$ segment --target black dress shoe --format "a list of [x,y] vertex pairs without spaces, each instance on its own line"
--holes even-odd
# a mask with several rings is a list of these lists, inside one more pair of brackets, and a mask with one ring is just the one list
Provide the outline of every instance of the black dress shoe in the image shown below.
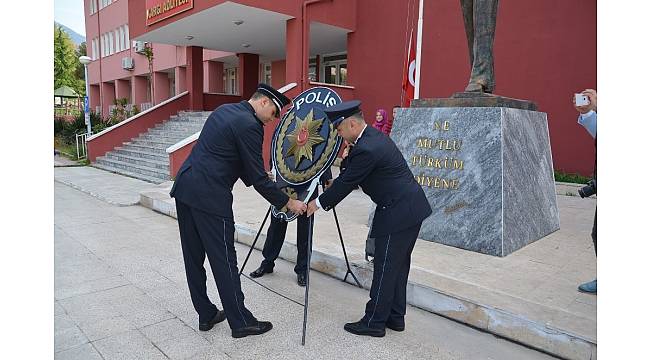
[[226,319],[225,313],[226,312],[222,310],[218,310],[217,314],[207,323],[199,323],[199,330],[202,331],[207,331],[213,328],[214,325],[221,322]]
[[386,327],[392,330],[400,332],[405,330],[405,324],[403,320],[402,321],[392,320],[389,318],[386,323]]
[[352,323],[345,323],[344,329],[349,332],[358,335],[362,335],[376,337],[381,337],[385,336],[385,329],[370,328],[364,323],[360,321]]
[[258,278],[263,276],[264,274],[269,273],[273,273],[273,269],[267,269],[263,266],[260,266],[259,268],[249,274],[252,278]]
[[247,326],[242,328],[232,330],[232,338],[240,338],[245,337],[251,335],[259,335],[264,333],[272,329],[272,323],[267,321],[258,321],[256,325]]
[[297,274],[297,282],[299,286],[304,287],[306,286],[306,274],[302,273],[298,273],[300,274]]

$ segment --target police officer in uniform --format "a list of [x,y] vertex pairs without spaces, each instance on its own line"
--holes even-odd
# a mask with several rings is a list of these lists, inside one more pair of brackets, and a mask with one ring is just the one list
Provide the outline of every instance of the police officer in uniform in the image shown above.
[[385,327],[397,331],[403,331],[405,327],[404,317],[406,312],[406,291],[411,255],[423,220],[431,214],[432,210],[422,188],[415,180],[402,154],[389,137],[365,123],[360,108],[360,101],[353,100],[330,107],[324,111],[340,135],[353,146],[349,153],[347,168],[322,195],[308,204],[308,217],[319,208],[330,210],[358,186],[377,204],[370,236],[375,238],[374,272],[370,293],[370,299],[366,305],[365,314],[360,321],[345,324],[344,329],[354,334],[378,337],[385,336]]
[[[275,261],[278,257],[285,239],[287,226],[288,222],[276,217],[272,216],[270,224],[267,232],[267,236],[262,253],[264,258],[260,266],[254,271],[250,273],[251,277],[256,278],[264,276],[264,274],[273,272]],[[306,215],[302,215],[297,218],[297,247],[298,253],[294,271],[297,275],[297,284],[302,287],[306,286],[307,255],[308,247],[309,219]],[[331,169],[328,168],[320,178],[321,184],[327,186],[332,178]],[[315,199],[318,195],[317,189],[311,199]]]
[[[238,273],[237,260],[234,244],[234,221],[232,209],[233,196],[232,189],[235,182],[240,178],[246,186],[251,186],[273,205],[280,207],[287,205],[292,211],[301,214],[306,210],[306,205],[299,201],[290,199],[269,180],[263,166],[262,153],[263,125],[278,117],[282,108],[290,102],[288,98],[269,86],[260,83],[257,90],[249,100],[220,106],[209,116],[191,153],[180,169],[170,195],[175,198],[182,248],[187,280],[193,305],[199,316],[199,330],[204,331],[210,330],[215,324],[227,319],[234,338],[261,334],[270,330],[272,326],[271,322],[257,320],[246,307]],[[206,274],[203,265],[207,254],[224,311],[219,310],[206,295]]]

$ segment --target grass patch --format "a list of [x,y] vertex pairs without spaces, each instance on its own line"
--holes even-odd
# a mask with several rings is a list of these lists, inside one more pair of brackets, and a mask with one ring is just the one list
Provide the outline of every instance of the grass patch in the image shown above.
[[80,165],[88,165],[89,163],[86,158],[81,160],[77,159],[77,149],[74,143],[71,144],[67,142],[60,136],[54,136],[54,149],[58,151],[60,155],[61,155],[73,161],[75,161]]
[[560,182],[572,183],[581,184],[586,184],[591,178],[583,176],[578,174],[564,173],[558,170],[554,171],[555,181]]

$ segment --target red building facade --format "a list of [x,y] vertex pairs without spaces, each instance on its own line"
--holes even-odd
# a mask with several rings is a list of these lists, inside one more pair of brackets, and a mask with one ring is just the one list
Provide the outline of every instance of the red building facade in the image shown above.
[[[408,35],[417,22],[418,0],[248,0],[226,1],[218,0],[132,1],[128,2],[128,23],[131,39],[181,48],[183,68],[175,78],[180,90],[189,90],[188,108],[196,110],[212,110],[215,102],[206,97],[207,82],[221,82],[221,77],[206,76],[212,66],[217,75],[223,74],[223,82],[236,81],[237,94],[245,99],[251,94],[258,82],[264,81],[278,87],[293,81],[299,85],[288,94],[292,97],[315,84],[325,83],[333,88],[345,99],[361,99],[367,122],[373,121],[375,109],[384,108],[390,114],[392,106],[400,103],[402,78],[407,49]],[[593,140],[576,122],[577,115],[571,103],[572,94],[586,88],[596,88],[596,1],[592,0],[500,0],[495,42],[496,94],[535,101],[540,111],[547,112],[554,165],[557,170],[590,175],[594,161]],[[446,97],[464,89],[469,76],[469,59],[459,0],[424,0],[420,98]],[[236,76],[228,78],[219,62],[226,63],[235,61]],[[274,129],[269,125],[266,135],[268,141]],[[223,52],[208,56],[207,51]],[[91,89],[91,98],[97,94]]]

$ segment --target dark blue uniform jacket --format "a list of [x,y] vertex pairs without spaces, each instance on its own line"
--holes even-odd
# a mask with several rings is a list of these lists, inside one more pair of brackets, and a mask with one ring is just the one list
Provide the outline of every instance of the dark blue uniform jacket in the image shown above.
[[420,223],[432,213],[431,207],[421,187],[415,180],[402,154],[391,139],[371,126],[367,126],[362,135],[350,151],[348,158],[347,168],[319,198],[319,202],[325,210],[329,210],[337,204],[359,185],[362,189],[377,205],[372,226],[371,237],[379,237],[403,230]]
[[256,116],[253,108],[246,100],[239,103],[222,105],[209,116],[190,155],[180,168],[170,195],[180,201],[192,207],[229,219],[233,219],[232,204],[233,200],[232,189],[235,182],[240,178],[247,187],[251,186],[270,203],[281,209],[288,201],[288,196],[278,189],[273,181],[269,180],[263,165],[262,152],[262,145],[264,133],[263,124]]

